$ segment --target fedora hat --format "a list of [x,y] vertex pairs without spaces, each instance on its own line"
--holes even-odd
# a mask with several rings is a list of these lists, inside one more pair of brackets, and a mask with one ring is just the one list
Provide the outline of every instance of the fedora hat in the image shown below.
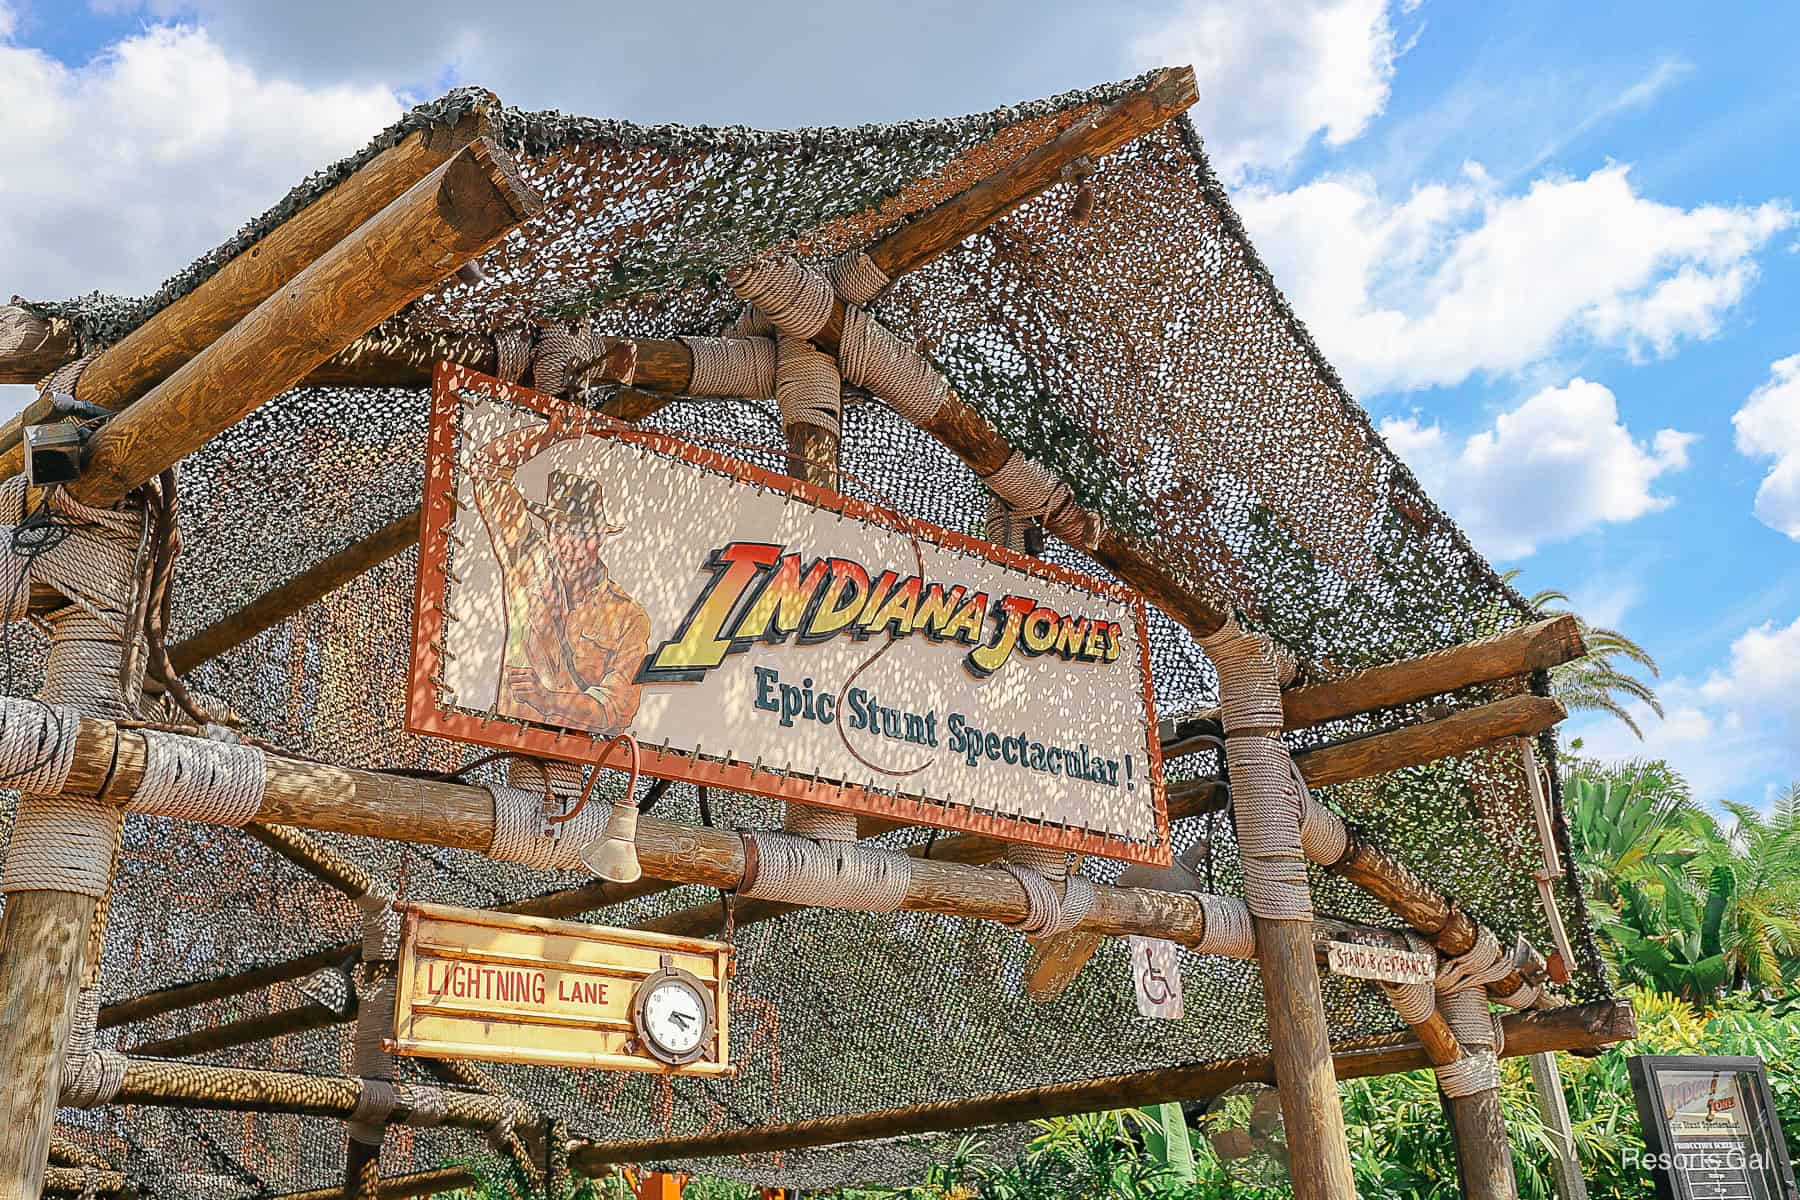
[[590,526],[605,535],[617,534],[624,527],[611,522],[606,511],[603,486],[598,479],[559,470],[551,470],[544,503],[527,502],[527,507],[545,522],[574,523]]

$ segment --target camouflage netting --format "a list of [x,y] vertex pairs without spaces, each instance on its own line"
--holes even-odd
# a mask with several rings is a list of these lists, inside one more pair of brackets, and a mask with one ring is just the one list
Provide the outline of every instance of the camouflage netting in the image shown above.
[[[1305,678],[1324,679],[1521,624],[1532,616],[1384,445],[1288,309],[1246,239],[1185,117],[1096,163],[1091,220],[1071,221],[1074,184],[1060,184],[897,284],[875,307],[880,318],[921,346],[1012,442],[1057,468],[1084,501],[1298,652]],[[1185,954],[1187,1019],[1173,1023],[1138,1018],[1121,948],[1108,944],[1059,1002],[1037,1006],[1020,989],[1028,947],[1015,931],[960,919],[807,912],[741,929],[732,1029],[743,1076],[733,1083],[497,1067],[517,1095],[597,1140],[725,1131],[1267,1051],[1255,965]],[[655,128],[506,110],[493,118],[548,206],[483,260],[485,280],[435,290],[394,321],[396,329],[487,332],[527,322],[587,318],[599,333],[656,336],[714,332],[737,310],[721,271],[775,248],[818,262],[860,246],[1040,145],[1128,84],[959,120],[797,133]],[[402,390],[296,390],[261,409],[187,462],[177,641],[418,505],[427,397]],[[103,967],[108,1001],[299,957],[355,938],[350,903],[236,832],[132,818]],[[415,558],[410,551],[193,674],[192,683],[231,704],[257,733],[302,753],[359,766],[451,768],[474,752],[405,735],[402,717]],[[1532,880],[1539,854],[1517,752],[1507,747],[1328,790],[1326,801],[1497,930],[1551,946]],[[64,1114],[65,1124],[160,1196],[241,1196],[324,1185],[340,1177],[343,1125],[299,1118],[128,1107]],[[958,460],[877,403],[862,402],[845,417],[844,462],[900,508],[957,530],[978,531],[984,492]],[[488,906],[574,884],[461,852],[326,838],[412,897]],[[120,336],[375,152],[417,126],[453,121],[484,98],[464,91],[417,110],[362,154],[315,177],[238,237],[141,303],[93,297],[59,306],[90,347]],[[916,1179],[935,1142],[903,1140],[699,1164],[703,1170],[788,1186]],[[1190,712],[1215,700],[1215,675],[1187,634],[1154,615],[1158,713]],[[660,428],[781,446],[772,404],[680,400],[652,420]],[[295,1004],[304,988],[289,983],[101,1034],[124,1048]],[[344,1027],[209,1055],[204,1061],[340,1073],[350,1061]],[[1338,1041],[1395,1030],[1393,1013],[1369,987],[1329,978],[1326,998]],[[396,1129],[388,1138],[386,1170],[400,1172],[482,1150],[475,1134]],[[1240,886],[1229,819],[1217,815],[1176,824],[1178,851],[1205,839],[1210,886],[1229,893]],[[1563,879],[1558,894],[1579,945],[1572,999],[1596,999],[1608,990],[1575,888]],[[683,905],[719,905],[718,893],[684,888],[590,916],[617,925]],[[1314,873],[1319,910],[1392,925],[1367,896]],[[1423,703],[1294,735],[1296,749],[1427,715]],[[771,825],[777,816],[759,800],[717,797],[715,823]],[[1447,698],[1456,707],[1545,684],[1523,678]],[[697,819],[694,794],[675,788],[657,815]],[[1177,761],[1176,778],[1222,771],[1209,753]],[[1052,558],[1103,575],[1077,552],[1053,544]],[[16,633],[18,662],[35,657]]]

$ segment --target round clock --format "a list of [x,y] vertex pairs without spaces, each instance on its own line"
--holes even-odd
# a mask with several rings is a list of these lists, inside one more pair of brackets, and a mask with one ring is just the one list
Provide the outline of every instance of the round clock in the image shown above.
[[715,1026],[715,1014],[712,998],[703,983],[691,973],[675,967],[668,956],[663,956],[661,967],[638,984],[632,1000],[632,1020],[640,1042],[649,1055],[671,1065],[684,1065],[704,1056],[710,1046]]

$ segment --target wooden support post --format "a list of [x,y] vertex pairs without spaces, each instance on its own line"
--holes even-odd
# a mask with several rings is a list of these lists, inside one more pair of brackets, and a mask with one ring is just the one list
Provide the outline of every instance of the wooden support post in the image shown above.
[[67,490],[81,502],[106,507],[262,404],[296,384],[363,333],[489,247],[541,207],[541,199],[519,179],[504,154],[484,139],[477,139],[354,230],[98,432],[89,444],[84,472]]
[[1448,1102],[1454,1129],[1454,1140],[1463,1196],[1468,1200],[1517,1200],[1517,1190],[1510,1144],[1501,1107],[1499,1090],[1494,1089],[1467,1096],[1450,1098]]
[[1539,1051],[1528,1057],[1538,1109],[1553,1145],[1551,1164],[1554,1187],[1560,1200],[1587,1200],[1588,1193],[1573,1135],[1572,1125],[1555,1051]]
[[[1167,1068],[871,1113],[846,1115],[782,1126],[735,1130],[728,1133],[632,1142],[592,1143],[577,1147],[570,1159],[575,1170],[592,1177],[620,1163],[781,1151],[872,1139],[960,1130],[1173,1101],[1204,1101],[1242,1083],[1275,1083],[1273,1060],[1257,1057],[1201,1065]],[[1506,1054],[1527,1054],[1549,1049],[1594,1049],[1636,1036],[1636,1019],[1627,1001],[1612,1000],[1548,1011],[1506,1015]],[[1410,1033],[1362,1039],[1344,1046],[1326,1059],[1339,1080],[1421,1069],[1433,1065],[1424,1047]]]
[[57,891],[22,891],[9,894],[0,923],[0,1075],[0,1163],[0,1200],[36,1200],[48,1159],[64,1052],[82,975],[84,952],[98,905],[93,897]]

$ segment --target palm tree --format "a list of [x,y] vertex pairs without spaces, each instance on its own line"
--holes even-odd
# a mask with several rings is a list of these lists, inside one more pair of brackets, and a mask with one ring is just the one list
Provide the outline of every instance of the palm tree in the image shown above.
[[[1641,702],[1660,719],[1665,711],[1651,684],[1630,673],[1631,666],[1643,668],[1653,680],[1661,675],[1656,662],[1646,650],[1617,630],[1592,625],[1566,607],[1571,601],[1562,591],[1546,589],[1529,596],[1528,605],[1543,617],[1567,613],[1575,617],[1588,649],[1585,655],[1550,670],[1551,692],[1570,712],[1595,711],[1609,713],[1627,726],[1641,740],[1644,734],[1626,706],[1632,700]],[[1509,583],[1518,573],[1516,568],[1503,576]]]
[[1564,803],[1570,819],[1572,845],[1585,892],[1606,906],[1619,903],[1621,884],[1641,879],[1658,867],[1682,868],[1701,851],[1701,842],[1690,825],[1694,814],[1687,783],[1662,761],[1635,761],[1603,767],[1579,762],[1564,781]]
[[1791,787],[1765,817],[1753,807],[1729,800],[1723,803],[1736,822],[1729,833],[1717,832],[1695,866],[1711,872],[1710,890],[1729,893],[1719,917],[1719,949],[1725,959],[1733,986],[1781,990],[1800,952],[1800,788]]

